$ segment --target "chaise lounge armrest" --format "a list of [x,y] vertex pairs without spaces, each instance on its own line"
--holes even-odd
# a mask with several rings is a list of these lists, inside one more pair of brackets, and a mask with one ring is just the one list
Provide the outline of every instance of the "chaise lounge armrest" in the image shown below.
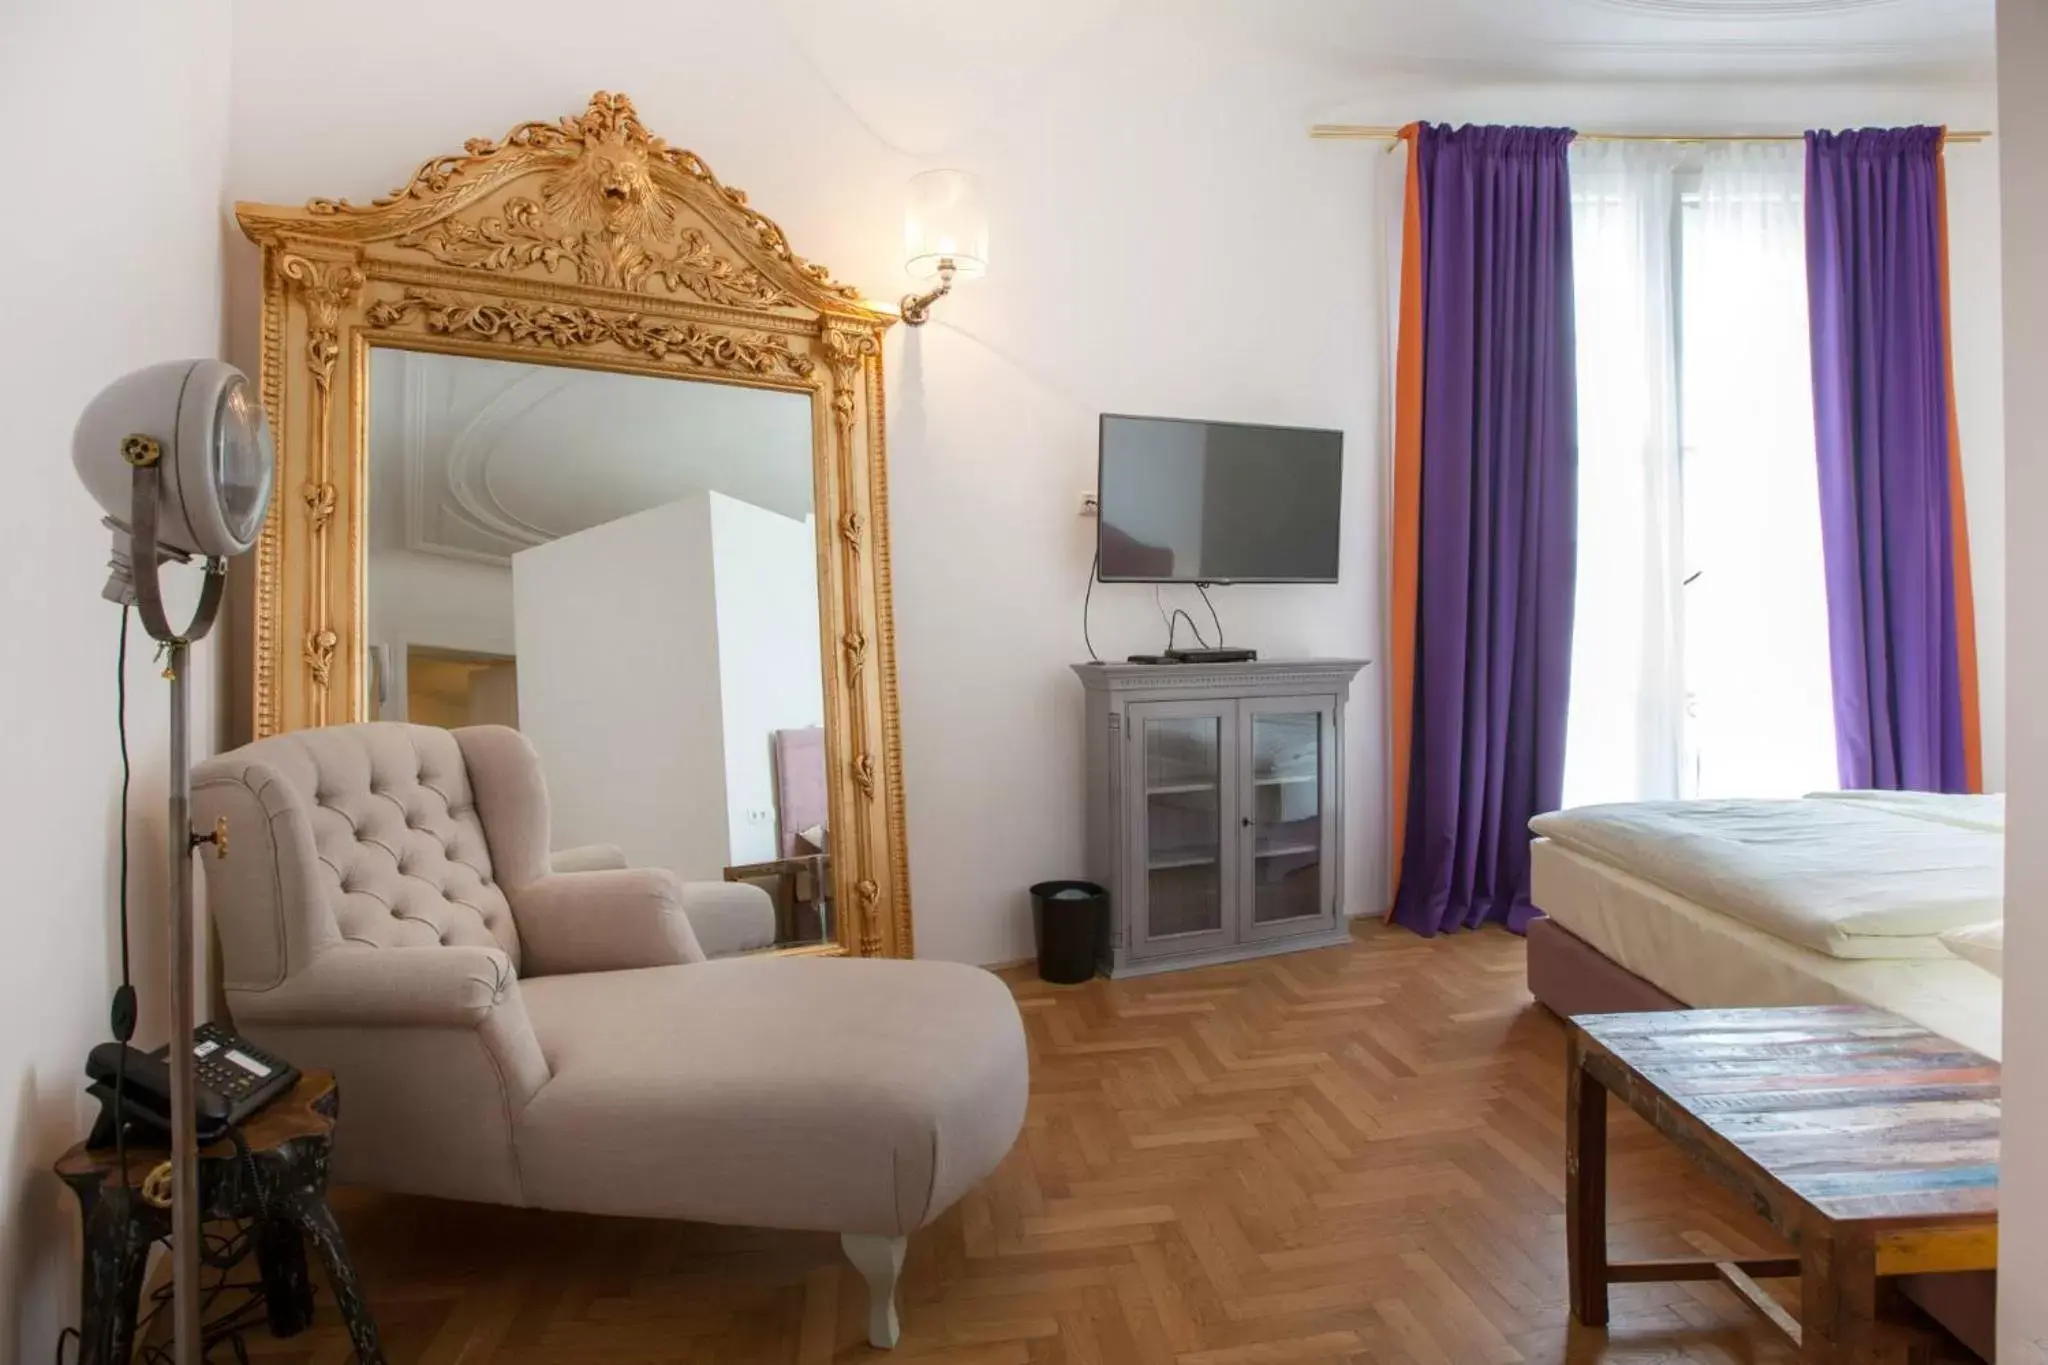
[[524,1016],[512,967],[503,951],[468,946],[440,946],[397,949],[331,948],[277,987],[261,991],[230,991],[236,1021],[279,1027],[397,1028],[404,1027],[477,1028],[496,1010],[508,1008]]
[[684,888],[679,879],[667,869],[639,868],[550,874],[511,892],[509,897],[520,938],[523,974],[530,976],[578,974],[701,962],[706,959],[686,912]]
[[778,938],[778,924],[774,899],[764,888],[742,882],[695,881],[682,883],[683,907],[705,955],[711,959],[771,948]]
[[262,990],[227,990],[228,1003],[238,1030],[301,1067],[334,1072],[350,1115],[335,1146],[335,1178],[397,1191],[514,1204],[525,1201],[512,1139],[513,1120],[550,1082],[551,1074],[509,957],[500,949],[450,945],[385,948],[348,943],[328,948],[277,986]]
[[625,869],[629,864],[623,849],[614,844],[588,844],[555,851],[550,855],[549,872],[561,874],[600,870]]

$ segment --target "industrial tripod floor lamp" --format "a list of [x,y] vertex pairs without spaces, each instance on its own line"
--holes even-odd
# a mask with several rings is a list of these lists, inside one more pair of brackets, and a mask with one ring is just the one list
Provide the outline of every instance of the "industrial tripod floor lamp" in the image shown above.
[[[87,407],[74,432],[73,464],[82,482],[106,512],[114,543],[105,598],[138,609],[147,631],[162,647],[170,689],[169,811],[171,1148],[172,1258],[174,1277],[173,1342],[177,1365],[200,1365],[198,1154],[194,1120],[195,951],[192,852],[200,842],[225,847],[225,829],[200,836],[191,832],[188,671],[190,645],[210,631],[219,611],[229,559],[253,548],[269,506],[274,472],[273,446],[267,421],[242,372],[218,360],[168,362],[139,370],[106,387]],[[197,607],[183,629],[173,629],[166,615],[158,575],[162,563],[200,560],[204,579]],[[115,999],[112,1024],[119,1042],[129,1042],[136,1014],[132,985],[125,981]]]

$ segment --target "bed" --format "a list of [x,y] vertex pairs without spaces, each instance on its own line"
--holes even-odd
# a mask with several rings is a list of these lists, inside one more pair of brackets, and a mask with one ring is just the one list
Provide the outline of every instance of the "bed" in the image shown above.
[[[2003,798],[1842,792],[1783,802],[1646,803],[1559,813],[1532,821],[1533,900],[1544,916],[1530,926],[1528,972],[1532,994],[1559,1015],[1636,1010],[1861,1003],[1889,1009],[1994,1059],[2001,1054],[2002,985],[1995,975],[1948,952],[1937,935],[2002,916]],[[1992,1357],[1993,1276],[1938,1276],[1915,1283],[1908,1291],[1974,1351]]]

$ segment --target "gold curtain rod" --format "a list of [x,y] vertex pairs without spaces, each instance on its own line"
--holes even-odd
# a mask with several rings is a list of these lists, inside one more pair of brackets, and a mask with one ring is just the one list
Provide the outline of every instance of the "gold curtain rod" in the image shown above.
[[[1578,140],[1594,142],[1638,142],[1675,144],[1804,142],[1804,134],[1662,134],[1578,133]],[[1401,129],[1393,127],[1335,124],[1316,124],[1309,131],[1314,139],[1399,141]],[[1993,135],[1989,130],[1949,131],[1947,141],[1952,144],[1974,144],[1989,140]]]

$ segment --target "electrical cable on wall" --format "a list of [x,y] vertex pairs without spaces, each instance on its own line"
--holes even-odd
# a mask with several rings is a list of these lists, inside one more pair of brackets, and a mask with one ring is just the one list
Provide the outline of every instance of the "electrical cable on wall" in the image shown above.
[[1198,582],[1194,585],[1207,606],[1216,630],[1216,648],[1225,646],[1225,634],[1215,606],[1208,592],[1209,584]]
[[[117,738],[121,773],[117,867],[117,896],[120,942],[121,982],[110,1003],[110,1027],[116,1041],[126,1044],[133,1038],[137,1012],[132,982],[129,919],[130,846],[129,823],[132,768],[126,729],[126,671],[132,607],[124,602],[120,616],[116,660]],[[114,1081],[115,1113],[120,1119],[114,1127],[115,1162],[124,1191],[132,1192],[126,1145],[125,1101],[127,1072],[125,1051],[116,1065]],[[55,1349],[56,1365],[63,1365],[66,1342],[83,1342],[78,1328],[66,1326],[58,1337]]]
[[[1165,648],[1169,654],[1176,648],[1178,623],[1185,620],[1201,648],[1211,648],[1210,644],[1204,637],[1194,619],[1185,609],[1175,607],[1169,611],[1163,600],[1163,584],[1154,583],[1155,606],[1168,628],[1168,637]],[[1217,645],[1221,646],[1221,629],[1219,620],[1217,624],[1218,638]],[[1214,618],[1214,609],[1212,604],[1211,614]]]
[[1100,564],[1099,548],[1091,565],[1084,595],[1083,618],[1084,643],[1086,644],[1091,662],[1098,663],[1103,662],[1092,643],[1089,624],[1089,614],[1092,603],[1092,589],[1098,576]]
[[1201,647],[1210,648],[1209,642],[1204,638],[1192,616],[1183,609],[1175,608],[1169,620],[1169,636],[1166,648],[1170,654],[1176,646],[1176,630],[1179,622],[1185,621]]
[[[117,731],[121,771],[120,826],[118,845],[118,892],[121,980],[111,1006],[111,1026],[116,1041],[127,1045],[133,1038],[137,1017],[136,996],[132,982],[130,932],[130,844],[129,821],[132,768],[126,725],[126,670],[132,606],[124,603],[121,613],[116,671]],[[116,1159],[124,1190],[130,1183],[126,1154],[125,1087],[128,1055],[123,1051],[117,1064],[114,1087],[117,1122],[115,1128]]]

